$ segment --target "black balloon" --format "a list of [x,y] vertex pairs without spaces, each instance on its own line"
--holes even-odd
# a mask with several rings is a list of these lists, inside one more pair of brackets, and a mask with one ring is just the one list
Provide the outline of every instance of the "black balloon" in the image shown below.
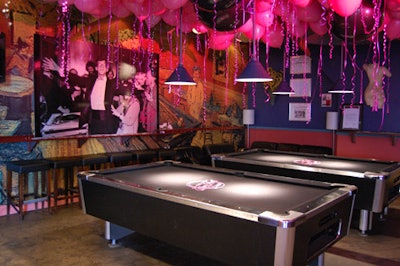
[[215,10],[223,10],[235,5],[236,1],[237,0],[192,0],[193,3],[198,5],[197,6],[197,7],[202,10],[207,10],[211,11],[214,10],[214,4],[215,6]]
[[[343,17],[335,13],[334,18],[332,22],[332,30],[333,34],[339,38],[343,39],[347,36],[347,38],[354,39],[358,42],[361,42],[369,39],[374,32],[375,19],[374,16],[374,7],[373,3],[369,0],[363,0],[361,6],[352,15],[347,17],[347,35],[346,34],[346,18]],[[383,15],[380,16],[379,21],[378,27],[382,24],[383,20]],[[379,12],[383,13],[383,7],[381,7]]]
[[200,21],[202,21],[204,25],[212,29],[216,29],[218,31],[229,31],[237,29],[241,26],[250,18],[250,14],[247,9],[243,9],[243,5],[238,1],[239,5],[234,5],[224,10],[218,10],[220,11],[198,9],[198,13]]

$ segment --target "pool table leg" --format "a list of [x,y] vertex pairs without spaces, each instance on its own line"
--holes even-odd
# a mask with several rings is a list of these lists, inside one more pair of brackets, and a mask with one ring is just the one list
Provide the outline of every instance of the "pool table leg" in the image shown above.
[[360,210],[359,229],[362,235],[367,234],[367,231],[371,230],[372,226],[372,222],[373,214],[372,212],[364,209]]
[[309,266],[324,266],[324,253],[321,254],[316,258],[307,265]]
[[105,224],[105,238],[110,241],[109,247],[114,247],[118,246],[118,240],[122,239],[122,238],[131,234],[135,232],[131,230],[106,221]]

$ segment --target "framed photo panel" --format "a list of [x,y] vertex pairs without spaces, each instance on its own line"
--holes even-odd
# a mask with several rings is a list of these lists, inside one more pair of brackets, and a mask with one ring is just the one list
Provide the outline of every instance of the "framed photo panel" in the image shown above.
[[114,46],[100,45],[82,41],[72,41],[67,49],[61,49],[60,41],[46,36],[34,35],[34,57],[35,66],[34,75],[35,137],[50,138],[64,137],[80,135],[130,135],[144,132],[155,133],[158,129],[158,71],[159,59],[157,54],[151,54],[141,50],[129,50]]
[[341,129],[344,130],[361,130],[362,112],[362,106],[360,105],[344,105],[342,110],[341,123]]
[[311,103],[289,103],[289,121],[310,121],[311,119]]

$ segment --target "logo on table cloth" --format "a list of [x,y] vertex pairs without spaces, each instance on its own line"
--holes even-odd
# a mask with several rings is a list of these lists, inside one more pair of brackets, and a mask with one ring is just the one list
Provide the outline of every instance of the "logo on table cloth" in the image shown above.
[[224,187],[225,185],[225,184],[219,181],[211,179],[206,179],[208,180],[194,181],[189,182],[185,185],[197,191],[202,191],[214,189],[220,189]]
[[294,163],[304,165],[310,166],[320,164],[321,162],[319,161],[307,159],[300,159],[298,160],[294,160]]

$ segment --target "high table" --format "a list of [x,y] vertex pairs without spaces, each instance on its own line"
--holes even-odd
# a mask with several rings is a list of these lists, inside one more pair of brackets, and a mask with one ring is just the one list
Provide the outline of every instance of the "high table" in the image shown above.
[[358,226],[360,231],[365,234],[372,229],[373,220],[373,213],[384,214],[385,210],[389,203],[399,196],[400,178],[400,164],[396,162],[390,162],[371,160],[352,159],[325,155],[275,151],[263,149],[252,149],[240,152],[225,154],[219,154],[213,155],[212,160],[213,166],[239,170],[287,176],[302,179],[315,180],[336,183],[344,183],[354,185],[358,188],[357,195],[354,208],[360,211],[360,217]]
[[323,251],[348,234],[356,187],[342,184],[335,184],[254,173],[236,175],[234,171],[171,161],[163,161],[148,164],[129,166],[90,172],[82,172],[78,174],[84,212],[104,220],[111,224],[108,229],[112,241],[129,233],[133,230],[187,250],[233,265],[305,265],[311,261],[323,261]]

